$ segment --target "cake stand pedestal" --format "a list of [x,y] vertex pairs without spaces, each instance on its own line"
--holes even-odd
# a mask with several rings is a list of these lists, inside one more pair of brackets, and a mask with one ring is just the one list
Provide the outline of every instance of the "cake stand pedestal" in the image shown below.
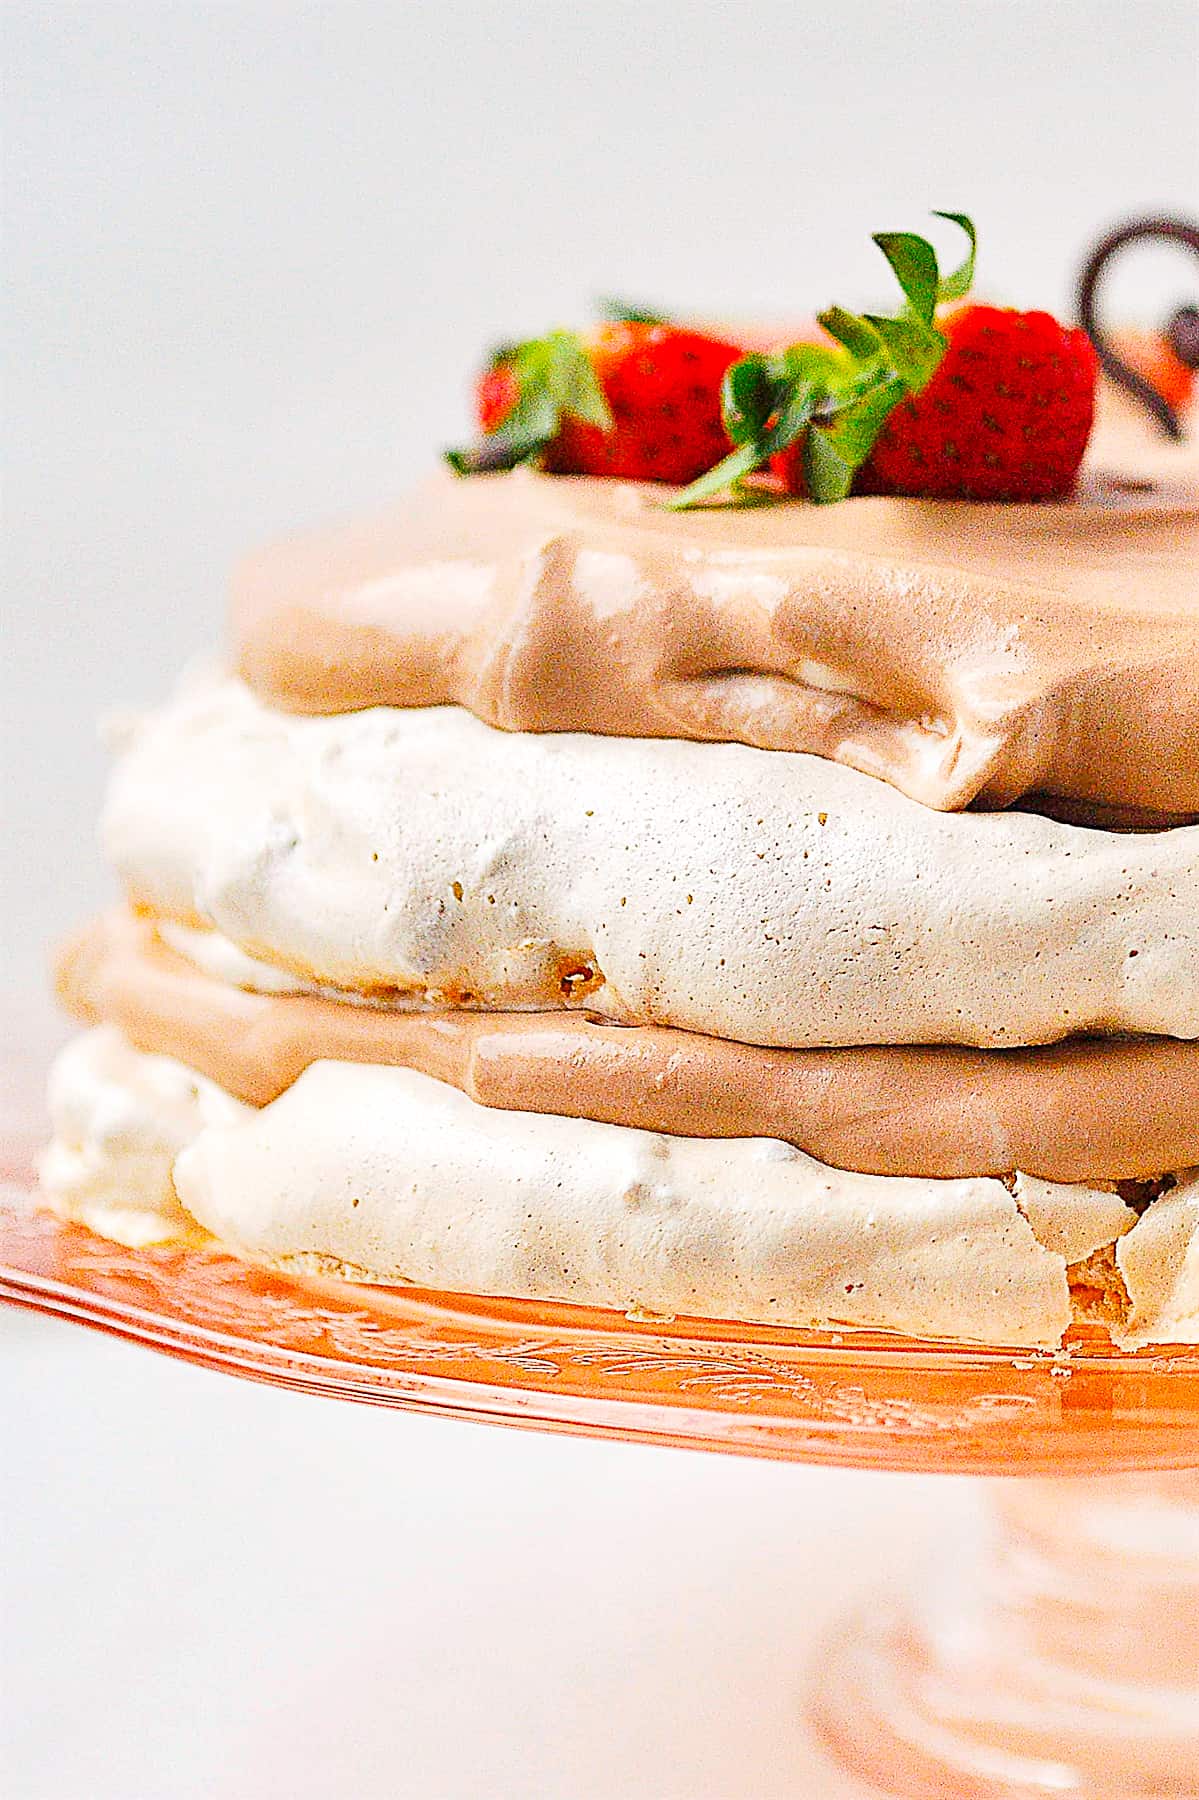
[[631,1318],[579,1308],[343,1285],[258,1270],[219,1252],[122,1248],[37,1211],[30,1182],[11,1163],[0,1197],[0,1296],[216,1369],[325,1396],[538,1428],[859,1467],[1025,1477],[992,1483],[992,1527],[977,1543],[948,1548],[915,1594],[877,1597],[840,1625],[813,1674],[809,1716],[842,1764],[884,1794],[969,1799],[1068,1795],[1083,1800],[1199,1799],[1199,1348],[1116,1355],[1102,1334],[1079,1333],[1066,1352],[1046,1354],[925,1344],[879,1334],[810,1332],[702,1321]]
[[860,1610],[841,1625],[827,1648],[811,1698],[811,1721],[841,1763],[891,1795],[987,1797],[1070,1795],[1122,1800],[1199,1794],[1199,1475],[1186,1473],[992,1483],[990,1528],[982,1541],[930,1570],[925,1586],[902,1601]]

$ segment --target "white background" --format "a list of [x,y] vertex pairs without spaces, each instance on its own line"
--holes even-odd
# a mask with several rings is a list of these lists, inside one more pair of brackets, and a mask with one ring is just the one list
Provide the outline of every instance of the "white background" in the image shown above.
[[[870,231],[919,225],[931,206],[973,210],[982,231],[982,286],[995,298],[1065,307],[1086,241],[1132,212],[1194,210],[1199,181],[1194,105],[1199,9],[1192,1],[658,4],[433,4],[5,6],[6,582],[0,712],[4,741],[3,967],[16,1043],[38,1054],[44,944],[109,892],[91,838],[103,771],[95,716],[161,694],[181,660],[218,637],[228,563],[255,539],[387,498],[461,431],[471,362],[489,341],[575,320],[600,291],[701,311],[783,316],[883,296]],[[836,1583],[867,1585],[969,1504],[963,1483],[860,1477],[517,1435],[330,1405],[255,1389],[44,1323],[8,1320],[4,1367],[5,1588],[0,1789],[14,1800],[117,1800],[581,1796],[829,1796],[851,1790],[809,1769],[796,1721],[804,1658]],[[1193,290],[1192,272],[1164,251],[1134,256],[1111,289],[1117,311],[1155,323]]]

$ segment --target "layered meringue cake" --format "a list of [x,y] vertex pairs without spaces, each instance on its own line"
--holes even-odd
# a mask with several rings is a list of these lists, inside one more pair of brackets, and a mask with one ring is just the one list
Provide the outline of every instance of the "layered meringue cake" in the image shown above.
[[1076,493],[1029,504],[856,493],[842,502],[664,507],[659,484],[531,469],[433,478],[383,517],[264,550],[236,572],[228,657],[125,731],[106,802],[102,835],[124,899],[61,951],[58,990],[87,1029],[62,1052],[51,1080],[54,1138],[41,1161],[45,1200],[61,1214],[129,1244],[210,1243],[281,1270],[660,1314],[882,1330],[998,1345],[1057,1346],[1076,1321],[1102,1322],[1120,1346],[1199,1339],[1199,482],[1184,455],[1130,480],[1130,437],[1095,444]]

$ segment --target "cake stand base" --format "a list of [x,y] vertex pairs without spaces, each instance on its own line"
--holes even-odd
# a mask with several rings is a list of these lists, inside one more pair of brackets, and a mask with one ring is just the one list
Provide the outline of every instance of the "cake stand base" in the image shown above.
[[941,1800],[1029,1800],[1068,1795],[1080,1800],[1199,1800],[1199,1471],[1177,1473],[988,1483],[992,1514],[978,1541],[941,1556],[921,1587],[901,1604],[872,1599],[835,1632],[817,1671],[809,1713],[818,1732],[844,1766],[888,1795]]

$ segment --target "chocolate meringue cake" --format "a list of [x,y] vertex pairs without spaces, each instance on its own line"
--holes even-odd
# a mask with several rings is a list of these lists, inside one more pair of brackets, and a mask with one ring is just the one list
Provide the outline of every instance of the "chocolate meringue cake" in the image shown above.
[[860,492],[826,507],[801,498],[673,511],[656,483],[535,468],[434,478],[380,518],[263,550],[235,574],[229,656],[125,732],[102,826],[124,902],[63,947],[60,996],[87,1028],[62,1054],[50,1080],[54,1138],[41,1163],[48,1205],[126,1243],[211,1242],[282,1270],[673,1315],[873,1329],[1011,1346],[1057,1346],[1075,1321],[1101,1321],[1120,1345],[1199,1339],[1199,473],[1189,451],[1163,458],[1131,422],[1097,435],[1075,491],[1056,501],[970,501]]

